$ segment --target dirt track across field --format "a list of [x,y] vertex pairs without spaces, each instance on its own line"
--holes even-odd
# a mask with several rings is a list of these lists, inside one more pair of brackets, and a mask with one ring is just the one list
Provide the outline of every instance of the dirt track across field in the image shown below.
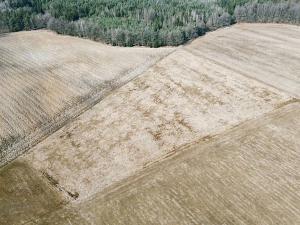
[[[28,152],[0,170],[0,182],[8,191],[13,187],[27,187],[24,199],[21,203],[15,197],[19,190],[0,192],[0,199],[10,199],[2,207],[18,207],[23,215],[30,216],[14,218],[12,214],[6,212],[5,217],[0,216],[0,224],[9,221],[13,224],[99,224],[173,224],[180,220],[187,224],[269,224],[276,223],[290,225],[299,222],[300,189],[299,182],[299,136],[300,110],[299,101],[300,63],[299,41],[300,29],[296,26],[268,24],[239,24],[206,35],[185,46],[179,48],[146,70],[139,76],[113,92],[96,105],[38,144]],[[32,212],[21,204],[35,204],[30,193],[35,192],[33,182],[41,183],[39,206],[41,211]],[[22,182],[17,179],[8,179],[6,174],[13,174],[14,167],[18,175],[23,168],[29,173]],[[44,202],[48,187],[50,192],[57,190],[48,208]],[[177,157],[163,161],[173,155]]]

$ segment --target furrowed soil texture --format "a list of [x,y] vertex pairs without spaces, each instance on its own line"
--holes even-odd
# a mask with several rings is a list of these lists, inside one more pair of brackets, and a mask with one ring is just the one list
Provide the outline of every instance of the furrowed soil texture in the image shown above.
[[[5,182],[0,183],[7,189],[13,186],[42,183],[39,203],[44,215],[31,211],[31,207],[23,207],[23,214],[32,216],[23,217],[5,216],[2,223],[23,224],[177,224],[179,220],[184,224],[269,224],[276,223],[290,225],[299,222],[299,141],[299,94],[300,70],[299,27],[275,24],[238,24],[209,34],[175,50],[157,62],[134,79],[112,92],[101,101],[21,156],[0,170]],[[34,175],[26,177],[25,184],[15,179],[8,179],[6,174],[20,164]],[[20,209],[25,201],[19,202],[13,192],[0,193],[0,199],[13,199],[4,203],[4,208],[15,204]],[[50,201],[49,207],[45,207],[44,200],[53,189],[58,193]],[[35,204],[28,187],[25,193],[26,205]]]
[[173,48],[161,48],[157,49],[143,48],[129,48],[111,47],[103,44],[77,38],[57,35],[51,32],[43,31],[31,31],[7,34],[0,37],[0,166],[19,155],[25,150],[56,130],[78,115],[98,102],[111,91],[138,75],[162,57],[170,52]]
[[220,224],[233,225],[251,225],[255,224],[266,225],[274,224],[291,225],[298,225],[300,221],[300,182],[299,178],[300,172],[300,115],[300,102],[287,105],[269,114],[258,119],[249,121],[229,131],[216,136],[210,140],[202,140],[184,149],[178,149],[179,153],[154,165],[122,182],[114,188],[110,188],[87,201],[54,212],[30,222],[29,224],[55,224],[59,225],[68,224],[129,224],[201,224],[216,225]]

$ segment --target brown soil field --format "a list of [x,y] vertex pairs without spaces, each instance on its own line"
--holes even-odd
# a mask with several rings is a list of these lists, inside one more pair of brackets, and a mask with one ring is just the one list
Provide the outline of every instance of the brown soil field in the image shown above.
[[263,225],[277,224],[286,225],[298,225],[300,221],[300,157],[300,102],[284,106],[284,107],[254,120],[249,121],[221,134],[217,135],[208,141],[202,140],[186,148],[180,150],[180,152],[152,166],[117,185],[108,189],[103,193],[98,194],[88,201],[74,205],[54,212],[30,222],[29,224],[61,225],[66,224],[126,224],[130,225],[135,224],[159,224],[248,225],[258,224]]
[[[0,192],[0,205],[5,208],[17,207],[24,216],[16,217],[8,211],[3,212],[5,216],[0,215],[0,223],[23,224],[175,224],[182,220],[182,224],[273,224],[296,224],[299,219],[299,183],[300,171],[296,164],[299,164],[299,92],[300,74],[298,40],[300,29],[296,26],[268,24],[240,24],[213,32],[177,49],[164,57],[134,79],[112,92],[91,108],[39,143],[29,151],[0,170],[0,184],[8,191]],[[6,178],[11,174],[27,169],[28,175],[22,180]],[[14,186],[27,187],[22,202],[16,198],[18,191]],[[44,200],[53,190],[57,193],[50,199],[48,208]],[[36,201],[31,195],[41,183]],[[25,204],[40,207],[40,211],[34,211]]]
[[62,36],[46,31],[31,31],[7,34],[0,37],[0,165],[14,158],[49,134],[53,132],[75,117],[101,100],[107,93],[132,79],[170,52],[173,48],[161,48],[157,49],[143,48],[128,48],[112,47],[95,42],[74,37]]
[[290,25],[266,24],[239,24],[229,28],[222,29],[217,32],[208,33],[204,38],[200,38],[196,40],[190,45],[186,46],[186,50],[192,53],[242,75],[249,78],[254,79],[288,93],[298,98],[300,97],[300,37],[300,27]]
[[[199,139],[214,135],[245,121],[273,110],[292,98],[287,94],[257,81],[246,77],[221,65],[191,53],[188,45],[177,50],[153,66],[136,79],[123,86],[104,99],[94,107],[33,148],[29,153],[19,159],[29,164],[39,171],[45,171],[56,179],[66,190],[79,193],[79,200],[83,200],[118,181],[123,179],[162,157],[175,151],[179,147]],[[263,66],[261,68],[262,73],[266,73]],[[214,42],[214,38],[208,37]]]

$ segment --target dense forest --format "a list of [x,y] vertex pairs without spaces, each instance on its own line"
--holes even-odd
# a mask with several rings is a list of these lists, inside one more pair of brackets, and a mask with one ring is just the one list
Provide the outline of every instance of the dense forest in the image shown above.
[[103,41],[109,44],[123,46],[130,46],[141,45],[155,47],[170,45],[180,45],[191,39],[199,36],[210,30],[229,25],[236,22],[268,22],[300,24],[300,4],[299,0],[292,0],[288,1],[278,0],[187,0],[0,0],[0,33],[45,28],[53,30],[59,33],[89,38],[95,40]]

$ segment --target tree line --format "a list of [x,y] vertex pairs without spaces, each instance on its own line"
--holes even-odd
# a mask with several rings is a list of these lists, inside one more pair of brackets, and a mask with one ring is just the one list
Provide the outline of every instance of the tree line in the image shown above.
[[298,0],[289,1],[243,0],[0,0],[0,33],[7,32],[45,28],[50,29],[58,33],[84,37],[105,42],[109,44],[121,46],[134,46],[138,45],[156,47],[168,45],[173,46],[182,44],[205,33],[205,32],[229,25],[236,22],[279,22],[299,24],[300,4]]
[[296,2],[278,2],[276,5],[271,2],[258,3],[256,2],[249,2],[244,5],[235,7],[234,14],[237,22],[248,22],[271,23],[281,23],[300,24],[300,4]]

